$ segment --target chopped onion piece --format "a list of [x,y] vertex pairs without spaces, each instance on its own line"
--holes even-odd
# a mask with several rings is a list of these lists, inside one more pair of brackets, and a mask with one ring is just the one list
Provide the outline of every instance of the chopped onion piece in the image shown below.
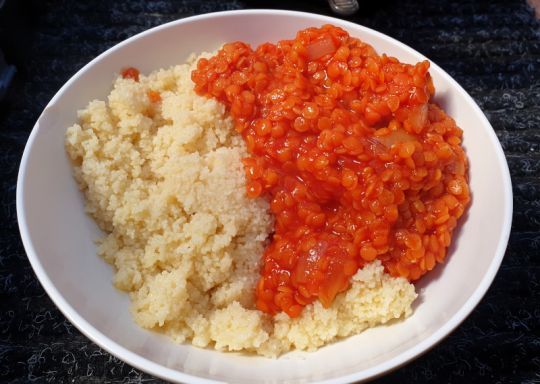
[[307,46],[307,57],[309,61],[316,60],[328,54],[332,54],[337,50],[332,39],[330,36],[326,36],[324,39],[318,40],[313,42]]
[[401,129],[391,132],[389,135],[384,136],[374,137],[373,140],[375,140],[382,144],[388,148],[389,148],[393,145],[398,143],[402,143],[412,141],[416,141],[416,137],[412,135]]

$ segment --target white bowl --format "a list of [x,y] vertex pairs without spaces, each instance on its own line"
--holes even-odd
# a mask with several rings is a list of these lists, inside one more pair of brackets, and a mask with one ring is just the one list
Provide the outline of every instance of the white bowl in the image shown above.
[[84,213],[82,196],[73,180],[71,166],[64,150],[65,129],[76,121],[76,111],[95,98],[104,98],[109,93],[115,74],[126,65],[134,66],[144,72],[181,63],[193,52],[212,51],[226,41],[241,40],[254,44],[294,37],[295,32],[306,27],[331,23],[341,27],[370,44],[380,53],[386,53],[410,63],[426,59],[421,54],[385,35],[349,22],[313,14],[284,11],[256,10],[217,13],[183,19],[154,28],[124,41],[94,59],[67,82],[48,104],[33,129],[25,149],[19,173],[17,193],[17,210],[22,238],[29,259],[44,288],[65,316],[90,339],[114,355],[134,366],[161,378],[179,382],[291,383],[310,382],[342,383],[372,378],[409,361],[437,343],[457,326],[476,306],[492,282],[503,257],[511,227],[512,207],[511,181],[503,152],[490,124],[475,102],[453,79],[433,62],[430,70],[437,90],[437,100],[464,131],[464,143],[470,162],[470,184],[473,202],[456,235],[447,263],[418,284],[420,294],[413,315],[404,321],[371,329],[361,334],[325,347],[314,353],[294,353],[275,360],[195,348],[189,345],[178,345],[163,336],[141,329],[133,322],[128,309],[128,296],[112,287],[112,268],[97,256],[94,240],[101,235],[93,221]]

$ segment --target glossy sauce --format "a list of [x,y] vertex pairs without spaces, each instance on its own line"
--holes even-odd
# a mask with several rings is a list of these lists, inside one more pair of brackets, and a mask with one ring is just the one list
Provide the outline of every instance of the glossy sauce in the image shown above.
[[306,305],[318,299],[327,308],[338,293],[345,291],[358,268],[378,258],[390,274],[414,281],[443,261],[458,219],[463,213],[470,199],[467,178],[467,159],[461,146],[462,130],[431,99],[435,92],[426,61],[412,65],[400,63],[397,59],[376,53],[373,48],[334,26],[328,25],[319,28],[311,28],[298,32],[296,39],[264,44],[253,50],[241,41],[227,44],[211,59],[200,59],[192,75],[197,93],[215,98],[226,105],[246,143],[250,156],[243,160],[247,179],[247,193],[249,197],[268,196],[275,219],[275,233],[264,254],[260,279],[256,289],[257,308],[272,315],[282,310],[292,317],[298,316]]

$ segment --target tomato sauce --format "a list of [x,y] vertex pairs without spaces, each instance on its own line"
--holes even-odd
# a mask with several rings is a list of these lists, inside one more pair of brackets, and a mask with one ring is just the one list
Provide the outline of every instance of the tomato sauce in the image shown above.
[[295,39],[263,44],[254,50],[243,42],[226,43],[213,58],[199,60],[192,76],[196,92],[218,100],[226,105],[246,143],[249,156],[243,160],[247,179],[246,191],[249,197],[267,196],[275,219],[275,231],[271,242],[264,253],[260,279],[256,288],[257,308],[272,315],[282,310],[292,317],[298,316],[306,305],[318,299],[325,307],[330,306],[336,295],[349,287],[351,277],[365,264],[379,258],[390,275],[416,280],[444,260],[452,233],[470,200],[467,176],[468,161],[461,146],[462,131],[446,113],[431,100],[435,90],[425,61],[413,65],[401,63],[395,58],[377,54],[373,48],[338,27],[326,26],[299,31]]

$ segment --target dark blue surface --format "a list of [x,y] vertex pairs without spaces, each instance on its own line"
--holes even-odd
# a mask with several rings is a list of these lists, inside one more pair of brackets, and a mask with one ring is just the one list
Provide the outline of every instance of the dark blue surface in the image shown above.
[[[360,12],[350,20],[381,31],[413,47],[443,67],[471,94],[489,118],[505,150],[514,183],[514,223],[508,249],[500,271],[485,298],[465,322],[439,345],[415,361],[375,382],[386,383],[540,383],[540,26],[524,1],[378,1],[364,3]],[[18,165],[26,140],[35,121],[46,104],[66,80],[96,55],[120,41],[152,26],[191,15],[226,9],[261,8],[292,9],[331,14],[324,0],[287,1],[210,0],[146,1],[26,1],[8,0],[0,15],[0,45],[8,62],[17,66],[18,73],[6,98],[0,105],[0,383],[162,383],[107,354],[78,332],[62,315],[44,292],[29,264],[19,238],[15,208],[15,188]]]

